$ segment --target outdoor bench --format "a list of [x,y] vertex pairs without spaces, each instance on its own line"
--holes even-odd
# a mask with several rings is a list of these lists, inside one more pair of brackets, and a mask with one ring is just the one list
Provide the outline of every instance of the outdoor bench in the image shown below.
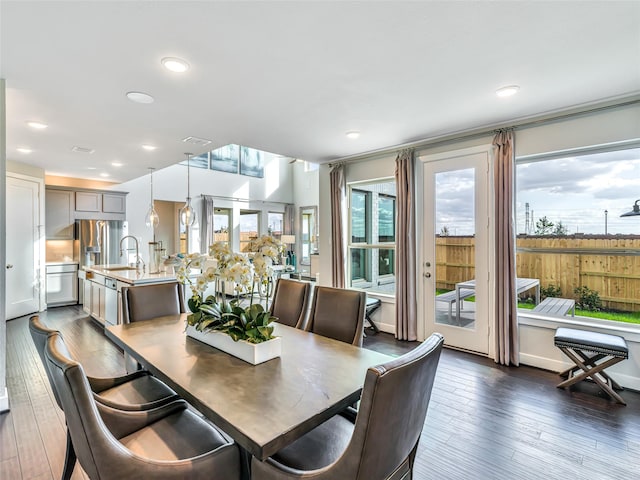
[[[439,302],[448,302],[448,319],[451,323],[452,311],[452,306],[456,301],[456,290],[451,291],[440,294],[435,297],[435,300]],[[464,299],[471,296],[475,295],[475,290],[471,289],[461,289],[459,295],[460,301],[460,309],[463,309]]]
[[550,315],[565,316],[571,310],[571,316],[575,316],[575,300],[553,297],[548,297],[533,308],[533,312]]

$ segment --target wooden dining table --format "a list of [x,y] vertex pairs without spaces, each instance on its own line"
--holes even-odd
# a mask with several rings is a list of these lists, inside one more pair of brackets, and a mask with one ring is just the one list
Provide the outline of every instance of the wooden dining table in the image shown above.
[[171,387],[209,419],[230,435],[245,451],[262,460],[272,455],[359,399],[368,367],[388,362],[392,357],[315,334],[275,323],[274,334],[282,338],[282,356],[254,366],[188,336],[184,333],[186,314],[169,316],[122,325],[111,326],[106,329],[106,336],[137,359],[147,369]]

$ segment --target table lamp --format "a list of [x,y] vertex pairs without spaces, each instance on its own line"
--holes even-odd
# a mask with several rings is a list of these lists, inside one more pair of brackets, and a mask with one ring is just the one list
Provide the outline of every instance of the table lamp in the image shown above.
[[296,243],[295,235],[282,235],[281,239],[282,243],[288,246],[286,254],[287,258],[287,263],[295,268],[296,261],[295,254],[291,245]]

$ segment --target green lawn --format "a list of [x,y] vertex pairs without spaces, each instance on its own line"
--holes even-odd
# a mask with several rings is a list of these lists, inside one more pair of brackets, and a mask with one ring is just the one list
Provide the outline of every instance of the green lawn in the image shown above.
[[[640,324],[640,312],[612,312],[600,311],[596,312],[587,310],[576,309],[575,315],[578,316],[602,319],[622,322],[629,323]],[[535,305],[533,303],[523,302],[518,302],[518,308],[523,309],[533,309]]]
[[[596,312],[587,310],[576,309],[575,314],[577,316],[602,319],[635,324],[640,324],[640,312],[612,312],[600,311]],[[535,305],[533,303],[525,302],[518,302],[518,309],[533,309]],[[436,295],[448,292],[450,290],[440,289],[436,289]],[[475,301],[475,297],[469,297],[464,300],[472,302]]]

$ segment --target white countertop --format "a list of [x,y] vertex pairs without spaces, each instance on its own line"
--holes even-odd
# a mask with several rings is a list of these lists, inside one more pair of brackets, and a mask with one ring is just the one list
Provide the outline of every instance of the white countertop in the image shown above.
[[80,263],[76,261],[64,261],[60,260],[62,261],[48,261],[47,260],[46,265],[69,265],[69,264],[73,265],[73,264],[77,265]]
[[105,264],[107,265],[95,265],[91,267],[83,267],[84,271],[91,272],[115,279],[122,282],[134,285],[154,283],[166,283],[176,281],[176,276],[171,267],[169,271],[155,274],[151,274],[147,272],[138,271],[133,269],[125,269],[124,265]]

